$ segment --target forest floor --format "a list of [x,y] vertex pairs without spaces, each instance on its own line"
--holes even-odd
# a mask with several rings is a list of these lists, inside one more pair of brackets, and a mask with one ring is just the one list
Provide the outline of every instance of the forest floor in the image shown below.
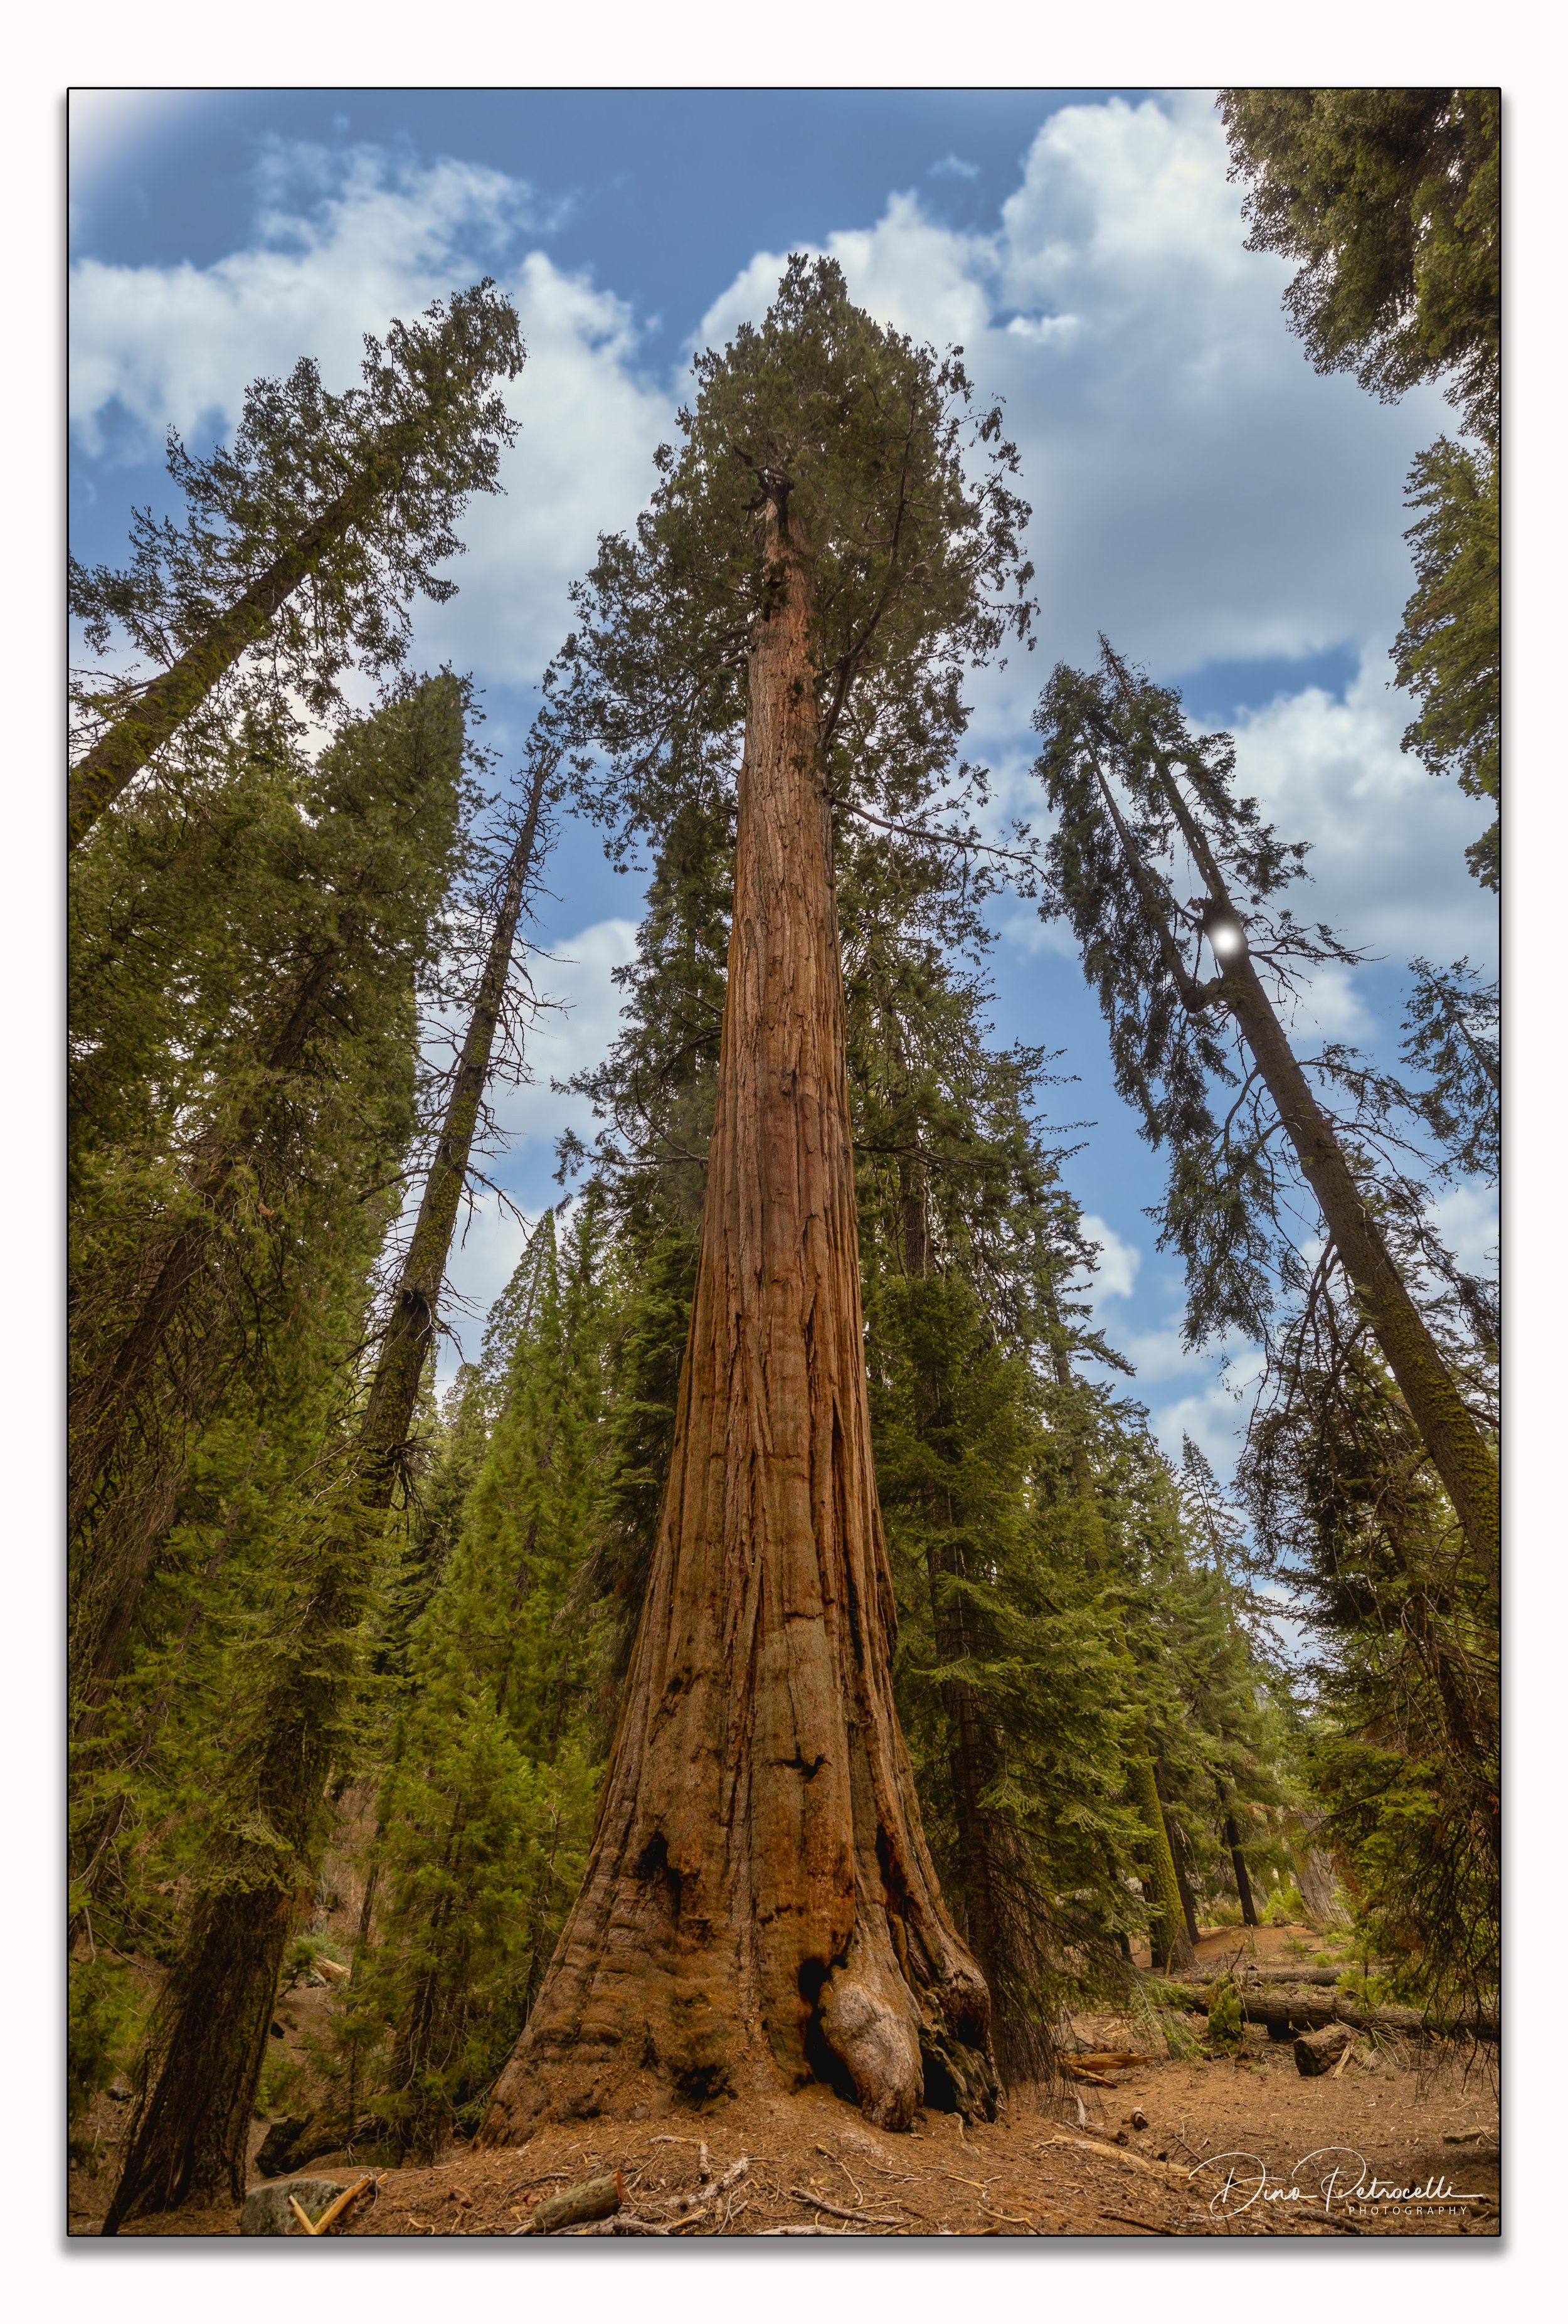
[[[378,2171],[343,2232],[364,2236],[494,2236],[517,2233],[537,2201],[564,2186],[616,2170],[623,2173],[623,2215],[667,2225],[687,2199],[704,2197],[678,2234],[753,2236],[786,2228],[825,2235],[1075,2236],[1498,2235],[1500,2167],[1494,2052],[1360,2035],[1342,2074],[1303,2078],[1290,2047],[1250,2026],[1239,2057],[1166,2057],[1146,2022],[1079,2014],[1071,2030],[1086,2051],[1141,2052],[1147,2063],[1014,2094],[996,2125],[964,2126],[957,2116],[927,2112],[909,2134],[881,2133],[825,2088],[633,2119],[542,2126],[521,2148],[455,2148],[431,2167]],[[95,2234],[113,2181],[112,2139],[105,2137],[96,2171],[71,2172],[70,2233]],[[237,2235],[238,2207],[144,2218],[121,2232],[141,2236]],[[1261,1960],[1301,1960],[1324,1942],[1310,1931],[1261,1930],[1253,1949]],[[349,2185],[367,2174],[351,2153],[313,2161],[307,2172]],[[1217,1966],[1237,1954],[1240,1931],[1206,1936],[1199,1959]],[[327,1998],[313,1993],[288,1997],[297,2034]]]

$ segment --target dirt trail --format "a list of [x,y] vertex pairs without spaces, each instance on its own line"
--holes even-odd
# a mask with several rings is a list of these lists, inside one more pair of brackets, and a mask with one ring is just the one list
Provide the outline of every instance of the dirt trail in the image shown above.
[[[383,2172],[346,2232],[371,2236],[512,2235],[540,2197],[570,2182],[619,2168],[626,2176],[625,2213],[661,2225],[743,2155],[750,2164],[733,2186],[676,2230],[686,2235],[754,2235],[786,2227],[845,2234],[988,2236],[1494,2235],[1499,2232],[1498,2111],[1488,2068],[1457,2045],[1360,2044],[1342,2076],[1307,2080],[1297,2073],[1291,2049],[1250,2028],[1240,2059],[1155,2061],[1060,2091],[1019,2094],[999,2124],[964,2129],[956,2116],[926,2114],[909,2135],[879,2132],[825,2089],[624,2122],[609,2119],[544,2126],[521,2148],[475,2152],[462,2145],[432,2168]],[[237,2234],[238,2212],[228,2209],[141,2220],[126,2232],[139,2236]],[[1148,2048],[1148,2029],[1110,2018],[1079,2016],[1075,2032],[1092,2049]],[[106,2200],[107,2172],[74,2175],[71,2232],[93,2234]],[[350,2184],[364,2168],[346,2155],[320,2158],[309,2170]]]

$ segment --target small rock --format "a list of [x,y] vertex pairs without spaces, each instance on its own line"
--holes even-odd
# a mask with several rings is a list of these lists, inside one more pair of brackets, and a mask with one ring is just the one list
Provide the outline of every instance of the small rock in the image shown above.
[[239,2231],[242,2236],[268,2236],[301,2235],[303,2231],[290,2208],[290,2198],[294,2198],[314,2222],[343,2190],[343,2182],[313,2177],[269,2181],[246,2192]]
[[1351,2029],[1343,2024],[1333,2024],[1314,2032],[1297,2036],[1294,2043],[1294,2055],[1298,2072],[1305,2077],[1321,2076],[1335,2064],[1354,2040]]

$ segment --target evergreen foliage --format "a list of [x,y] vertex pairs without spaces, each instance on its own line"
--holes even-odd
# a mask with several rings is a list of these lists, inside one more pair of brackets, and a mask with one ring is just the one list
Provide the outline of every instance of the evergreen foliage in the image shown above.
[[399,689],[373,718],[349,726],[316,763],[242,736],[226,757],[209,821],[193,798],[148,793],[78,861],[71,890],[71,1600],[73,1683],[97,1701],[123,1657],[144,1582],[176,1512],[189,1457],[226,1390],[253,1398],[270,1364],[289,1361],[300,1310],[330,1303],[332,1282],[372,1266],[416,1118],[415,989],[443,941],[443,911],[460,846],[464,690],[445,678]]
[[[338,678],[349,663],[375,675],[395,669],[406,653],[411,595],[447,600],[457,586],[436,568],[463,548],[452,527],[471,492],[497,490],[499,453],[517,433],[494,381],[517,375],[524,359],[514,312],[487,280],[407,325],[393,321],[384,345],[367,336],[363,386],[337,396],[323,388],[315,362],[303,358],[286,382],[262,379],[249,388],[233,446],[195,461],[171,430],[168,466],[188,505],[184,525],[135,512],[131,567],[122,572],[69,565],[70,602],[92,651],[106,652],[115,633],[153,670],[121,666],[73,679],[72,696],[85,751],[69,778],[69,827],[73,846],[195,714],[232,725],[244,714],[297,728],[299,700],[318,719],[342,714]],[[180,753],[159,777],[179,779]]]
[[1301,262],[1284,302],[1318,370],[1352,369],[1364,387],[1392,401],[1423,380],[1447,379],[1471,428],[1496,434],[1499,392],[1501,270],[1500,95],[1497,89],[1401,88],[1225,89],[1219,99],[1232,155],[1231,175],[1249,183],[1244,210],[1252,230],[1247,246]]
[[[1363,385],[1391,400],[1422,380],[1443,380],[1472,441],[1457,446],[1443,437],[1416,457],[1407,484],[1416,582],[1393,651],[1398,685],[1412,689],[1421,706],[1402,741],[1434,775],[1454,773],[1467,796],[1499,799],[1501,698],[1500,589],[1501,104],[1498,89],[1226,89],[1219,98],[1232,155],[1231,176],[1248,181],[1249,247],[1302,261],[1284,302],[1318,370],[1353,369]],[[1500,823],[1496,819],[1466,853],[1473,874],[1490,890],[1500,887]]]
[[[567,1617],[570,1593],[595,1540],[603,1487],[605,1313],[609,1299],[599,1199],[589,1194],[558,1250],[554,1214],[545,1213],[493,1322],[509,1336],[499,1401],[474,1471],[450,1557],[410,1632],[395,1759],[383,1784],[377,1860],[382,1905],[374,1944],[358,1957],[346,2037],[360,2076],[379,2068],[384,2089],[375,2103],[400,2149],[429,2154],[455,2126],[469,2132],[529,2011],[583,1868],[598,1773],[590,1736],[592,1638]],[[485,1394],[484,1373],[474,1372],[450,1425],[459,1434]],[[379,2062],[364,2052],[382,2025],[392,2029]]]
[[[1126,1997],[1135,1939],[1167,1962],[1201,1917],[1278,1917],[1309,1831],[1332,1848],[1398,1988],[1443,2012],[1492,2006],[1499,1960],[1499,1697],[1495,1582],[1314,1191],[1226,981],[1229,936],[1285,994],[1322,963],[1358,956],[1284,901],[1305,849],[1279,837],[1234,785],[1234,752],[1107,648],[1093,673],[1057,668],[1038,713],[1049,842],[981,844],[987,774],[960,758],[973,666],[1028,636],[1028,572],[999,410],[975,410],[959,349],[939,359],[851,306],[833,263],[791,259],[778,300],[696,378],[630,537],[610,536],[549,675],[530,815],[545,818],[567,787],[622,866],[652,857],[636,954],[607,1057],[568,1085],[594,1103],[559,1160],[576,1191],[533,1226],[476,1358],[437,1406],[435,1360],[453,1222],[493,1132],[486,1081],[524,1075],[530,996],[508,964],[546,824],[506,814],[480,834],[472,690],[401,675],[410,595],[451,593],[438,567],[512,438],[497,383],[521,362],[515,318],[490,284],[367,345],[364,387],[328,395],[311,364],[252,388],[233,447],[170,466],[188,501],[182,526],[138,516],[131,568],[72,576],[77,612],[167,675],[194,656],[182,708],[73,863],[70,938],[70,2125],[134,2057],[134,2100],[108,2231],[140,2213],[238,2191],[280,1978],[318,1895],[324,1849],[373,1799],[352,1974],[317,2062],[333,2133],[431,2158],[477,2126],[538,1998],[594,1840],[604,1764],[647,1589],[689,1330],[726,999],[748,644],[784,589],[778,543],[806,563],[844,1010],[872,1441],[897,1610],[893,1687],[931,1856],[991,1994],[997,2057],[1014,2084],[1047,2077],[1063,2011]],[[1315,360],[1379,392],[1446,375],[1483,437],[1496,424],[1495,110],[1489,92],[1227,92],[1236,166],[1251,174],[1254,245],[1303,261],[1288,298]],[[1043,1047],[997,1046],[988,1023],[982,906],[1009,864],[1070,922],[1104,1013],[1119,1091],[1169,1162],[1161,1246],[1186,1268],[1189,1343],[1241,1333],[1263,1345],[1239,1507],[1196,1447],[1175,1468],[1116,1385],[1126,1365],[1090,1321],[1093,1260],[1069,1155],[1041,1117],[1056,1074]],[[1435,1183],[1496,1176],[1498,994],[1466,963],[1413,963],[1405,1065],[1416,1086],[1333,1044],[1306,1062],[1354,1190],[1480,1444],[1497,1434],[1495,1290],[1458,1267],[1428,1214]],[[1423,714],[1406,737],[1471,792],[1496,797],[1496,437],[1418,463],[1420,581],[1397,650]],[[78,706],[99,743],[138,715],[144,677],[83,681]],[[346,674],[381,673],[378,706],[351,718]],[[237,603],[288,577],[242,639]],[[1279,1643],[1282,1614],[1305,1626],[1305,1673]],[[1218,1992],[1211,2033],[1239,2038],[1231,1990]],[[338,721],[313,758],[301,709]]]
[[967,715],[959,690],[967,669],[997,657],[1010,634],[1027,639],[1033,606],[1019,539],[1029,511],[1009,486],[1018,454],[1002,437],[1000,406],[979,413],[957,349],[940,358],[853,307],[836,263],[792,257],[762,326],[742,325],[728,350],[695,358],[696,401],[678,414],[681,442],[655,454],[660,482],[633,535],[602,538],[599,561],[573,594],[579,622],[549,674],[556,730],[577,749],[583,803],[610,827],[610,851],[623,863],[641,835],[658,844],[683,807],[709,807],[732,794],[744,712],[747,640],[779,591],[779,567],[759,511],[785,503],[812,576],[811,648],[826,788],[837,810],[899,818],[945,797],[954,809],[985,794],[983,770],[953,764]]
[[1490,1580],[1469,1552],[1386,1370],[1351,1303],[1324,1286],[1293,1321],[1281,1365],[1254,1418],[1241,1473],[1263,1554],[1311,1628],[1318,1712],[1305,1740],[1305,1771],[1329,1812],[1328,1831],[1351,1877],[1370,1948],[1399,1965],[1403,1990],[1443,2012],[1471,2011],[1494,1999],[1500,1964],[1500,1642]]
[[1414,1071],[1430,1077],[1416,1104],[1441,1146],[1433,1170],[1440,1179],[1477,1175],[1495,1184],[1500,1170],[1500,1052],[1498,981],[1480,978],[1463,959],[1441,971],[1419,956],[1410,965],[1416,980],[1405,1021],[1404,1062]]

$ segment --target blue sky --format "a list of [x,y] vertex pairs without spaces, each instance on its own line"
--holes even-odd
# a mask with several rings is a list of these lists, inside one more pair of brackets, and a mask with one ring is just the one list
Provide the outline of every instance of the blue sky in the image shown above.
[[[1099,629],[1183,691],[1194,715],[1234,727],[1244,777],[1288,834],[1314,843],[1312,908],[1382,960],[1319,981],[1301,1023],[1390,1054],[1409,956],[1494,958],[1495,917],[1462,860],[1484,817],[1397,749],[1409,708],[1388,687],[1388,652],[1409,586],[1401,485],[1412,456],[1453,420],[1433,390],[1381,406],[1345,378],[1317,378],[1279,311],[1287,269],[1250,253],[1211,98],[1144,92],[325,92],[74,98],[71,121],[72,532],[78,555],[117,558],[133,503],[162,503],[161,435],[171,420],[199,443],[232,423],[247,380],[312,353],[334,385],[355,375],[360,335],[487,271],[516,298],[530,356],[512,400],[524,433],[505,473],[510,496],[471,511],[454,603],[416,613],[419,658],[471,669],[485,691],[491,741],[516,751],[540,672],[567,625],[566,585],[591,558],[597,530],[629,525],[648,492],[652,447],[669,432],[689,355],[762,310],[789,249],[832,250],[873,314],[936,343],[961,342],[980,390],[1004,395],[1029,501],[1043,621],[1037,654],[975,682],[972,735],[1010,807],[1028,803],[1031,703],[1055,659],[1088,659]],[[1102,1319],[1139,1364],[1138,1389],[1173,1450],[1186,1425],[1228,1466],[1239,1410],[1176,1341],[1179,1287],[1143,1216],[1159,1175],[1109,1084],[1102,1026],[1062,940],[1018,905],[998,910],[996,1033],[1065,1049],[1059,1116],[1093,1119],[1070,1181],[1107,1232]],[[639,898],[577,829],[553,859],[542,935],[558,958],[539,980],[572,1004],[539,1047],[540,1082],[503,1102],[516,1141],[501,1175],[527,1209],[552,1196],[552,1139],[574,1112],[547,1082],[601,1050],[615,1022],[610,968],[628,952]],[[505,1279],[520,1230],[494,1212],[476,1222],[457,1275],[478,1308]],[[1475,1188],[1447,1198],[1446,1223],[1471,1264],[1490,1241],[1490,1202]]]

